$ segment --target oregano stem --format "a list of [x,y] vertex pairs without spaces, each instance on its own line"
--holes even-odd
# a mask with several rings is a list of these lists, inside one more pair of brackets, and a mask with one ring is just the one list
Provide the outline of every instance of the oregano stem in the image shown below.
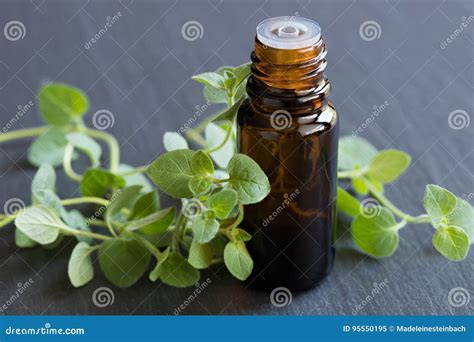
[[231,124],[226,133],[226,135],[222,141],[216,146],[212,148],[204,150],[204,152],[208,153],[209,154],[219,150],[220,149],[225,145],[231,136],[233,131],[233,125]]
[[143,166],[137,167],[136,167],[127,171],[119,173],[120,176],[130,176],[139,173],[144,173],[147,171],[148,165]]
[[101,240],[110,240],[114,238],[112,237],[98,233],[96,233],[88,231],[80,230],[68,227],[61,227],[60,230],[64,232],[68,235],[72,235],[79,236],[88,237]]
[[390,210],[394,214],[400,218],[408,223],[418,223],[429,222],[429,219],[427,215],[420,215],[416,217],[405,213],[399,209],[368,180],[364,179],[367,187],[372,194],[374,198],[375,198],[385,207]]
[[149,241],[138,234],[134,234],[133,236],[143,245],[160,261],[162,258],[163,257],[163,253],[161,252],[150,242]]
[[112,173],[116,173],[120,162],[120,150],[118,142],[115,137],[103,131],[86,128],[84,131],[85,134],[93,138],[98,139],[103,141],[108,144],[109,149],[110,157],[109,155],[110,161],[109,168]]
[[22,129],[9,132],[0,134],[0,143],[14,140],[24,138],[35,137],[41,135],[46,132],[49,128],[48,126],[40,126],[38,127],[37,127]]
[[71,144],[67,144],[65,149],[63,161],[63,167],[64,171],[68,177],[75,181],[80,182],[82,181],[82,176],[75,172],[72,167],[71,163],[74,150],[74,146]]

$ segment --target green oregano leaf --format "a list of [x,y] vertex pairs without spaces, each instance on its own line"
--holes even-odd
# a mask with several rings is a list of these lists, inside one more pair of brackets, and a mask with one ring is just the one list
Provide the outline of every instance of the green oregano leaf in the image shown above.
[[347,136],[340,139],[339,143],[338,156],[338,165],[339,169],[346,170],[352,170],[358,167],[361,168],[368,166],[371,161],[377,153],[377,149],[370,143],[366,140],[362,138],[358,137]]
[[338,211],[342,212],[350,216],[355,217],[359,215],[360,213],[360,204],[359,200],[351,195],[346,191],[340,187],[338,187],[337,192],[337,205]]
[[106,170],[97,168],[89,168],[85,173],[80,184],[80,191],[83,196],[88,196],[103,197],[110,189],[115,188],[120,188],[125,186],[125,180],[120,176],[112,173]]
[[170,207],[153,213],[143,218],[135,220],[129,221],[125,227],[126,230],[131,231],[139,231],[144,234],[148,234],[150,235],[163,233],[171,224],[174,218],[175,214],[175,207]]
[[270,185],[267,177],[260,167],[254,160],[247,156],[242,154],[236,154],[230,161],[228,166],[229,180],[228,185],[237,192],[239,201],[242,204],[250,204],[259,202],[265,198],[270,192]]
[[54,168],[49,164],[42,164],[37,171],[34,177],[31,185],[32,197],[32,204],[40,204],[39,199],[35,198],[34,193],[44,190],[49,190],[53,192],[55,191],[56,183],[56,176]]
[[396,180],[409,166],[411,161],[411,157],[406,153],[402,151],[391,149],[393,150],[385,150],[380,152],[374,156],[369,165],[369,168],[367,172],[367,175],[380,182],[384,184],[392,182]]
[[197,269],[203,269],[207,268],[211,265],[212,261],[213,253],[210,244],[201,244],[193,240],[190,247],[189,252],[188,261],[190,265]]
[[229,189],[225,189],[210,196],[208,200],[207,205],[214,211],[216,215],[219,219],[223,219],[227,218],[236,204],[238,199],[237,192],[233,190]]
[[15,219],[15,225],[22,233],[32,240],[36,242],[44,245],[52,243],[59,237],[60,229],[65,227],[65,225],[56,213],[50,207],[42,206],[37,206],[28,208]]
[[424,197],[424,207],[428,214],[432,223],[435,228],[439,228],[442,224],[442,220],[453,211],[457,204],[457,200],[456,196],[449,191],[436,185],[430,184],[426,186]]
[[225,264],[228,269],[233,276],[240,280],[246,280],[251,273],[253,268],[253,260],[248,252],[244,242],[240,241],[230,241],[226,246],[224,252],[224,258]]
[[224,76],[220,75],[219,73],[213,72],[206,72],[193,76],[192,79],[207,86],[220,89],[226,89],[225,84],[225,80]]
[[374,257],[387,257],[393,254],[397,250],[399,239],[397,224],[391,212],[387,209],[383,207],[379,207],[377,212],[369,214],[362,214],[356,217],[352,224],[352,234],[355,244],[365,253]]
[[50,83],[42,86],[38,94],[38,101],[39,109],[45,121],[51,125],[62,126],[67,125],[72,119],[80,117],[86,113],[88,109],[88,100],[86,94],[81,90],[75,87],[69,85],[58,83]]
[[79,287],[84,285],[93,279],[94,275],[94,270],[91,259],[91,254],[95,249],[88,244],[84,242],[79,242],[75,247],[72,252],[68,265],[68,275],[72,285],[75,287]]
[[166,284],[176,287],[181,288],[192,286],[198,282],[200,277],[199,271],[189,264],[189,263],[184,257],[179,254],[175,252],[170,252],[166,259],[161,263],[158,264],[154,271],[155,272],[155,276],[158,275],[161,281]]
[[148,250],[137,241],[132,239],[128,240],[122,239],[112,239],[102,243],[99,250],[99,260],[100,266],[106,277],[110,281],[118,287],[129,287],[138,281],[147,269],[150,261],[151,255]]
[[133,187],[128,187],[118,190],[112,195],[112,199],[106,209],[105,214],[105,218],[106,222],[114,226],[121,226],[125,224],[128,220],[135,204],[141,195],[141,186],[131,186]]
[[182,149],[188,149],[189,147],[187,142],[185,138],[178,133],[176,132],[166,132],[163,136],[163,142],[164,146],[167,151],[172,151]]
[[214,167],[212,161],[208,155],[204,152],[202,151],[198,151],[192,156],[191,163],[191,168],[194,174],[199,175],[212,175],[214,171]]
[[184,149],[185,150],[177,150],[165,153],[152,162],[148,168],[147,173],[151,180],[162,190],[169,195],[176,198],[189,198],[193,195],[189,187],[189,181],[194,175],[191,166],[192,162],[192,158],[196,152]]
[[208,192],[211,188],[212,184],[211,180],[207,177],[199,176],[195,176],[190,179],[189,183],[189,187],[192,192],[195,196],[199,196]]
[[199,216],[194,218],[192,222],[192,229],[195,240],[201,244],[206,243],[212,240],[217,233],[219,229],[219,222],[215,219],[206,219]]
[[457,197],[457,202],[456,206],[446,217],[446,224],[450,226],[455,226],[460,228],[464,230],[467,234],[469,238],[470,244],[474,243],[474,208],[465,200],[461,198]]
[[447,227],[442,227],[436,230],[432,240],[433,244],[437,251],[447,258],[454,261],[460,261],[465,259],[467,255],[469,248],[469,238],[465,231],[458,227],[452,226]]
[[41,166],[43,164],[49,164],[54,167],[62,165],[66,146],[67,146],[68,142],[64,133],[60,128],[52,127],[36,139],[29,148],[27,156],[30,163],[37,167]]

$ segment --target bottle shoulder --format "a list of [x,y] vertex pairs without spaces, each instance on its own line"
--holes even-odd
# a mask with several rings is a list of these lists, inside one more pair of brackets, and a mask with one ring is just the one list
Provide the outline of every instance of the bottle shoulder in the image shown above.
[[238,122],[239,126],[244,126],[250,129],[273,131],[282,134],[289,134],[293,133],[298,135],[305,136],[315,134],[323,134],[331,130],[338,125],[338,113],[333,103],[329,100],[326,105],[321,108],[317,108],[305,115],[296,115],[292,114],[292,110],[283,108],[272,111],[264,112],[257,110],[248,98],[242,103],[238,113]]

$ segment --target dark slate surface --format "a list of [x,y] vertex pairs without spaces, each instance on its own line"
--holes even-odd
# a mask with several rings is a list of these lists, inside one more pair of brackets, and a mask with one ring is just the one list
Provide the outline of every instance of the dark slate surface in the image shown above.
[[[329,49],[329,67],[327,72],[333,84],[333,99],[340,113],[342,134],[349,134],[370,117],[374,106],[389,103],[361,133],[379,148],[397,147],[413,155],[413,162],[406,175],[385,191],[404,210],[414,214],[422,213],[422,198],[425,183],[437,183],[473,202],[473,123],[459,131],[449,127],[448,114],[455,110],[464,110],[468,120],[473,114],[474,23],[467,18],[474,13],[472,1],[270,1],[184,1],[75,1],[3,0],[0,4],[0,29],[11,20],[20,20],[27,27],[24,39],[12,42],[0,35],[0,125],[4,125],[14,116],[17,106],[29,103],[43,80],[64,81],[85,89],[91,100],[91,114],[100,109],[110,110],[115,115],[115,125],[108,130],[117,136],[122,146],[123,162],[141,166],[163,151],[161,136],[166,130],[176,130],[193,115],[196,107],[204,104],[200,86],[190,80],[190,76],[225,64],[236,65],[248,60],[257,23],[268,17],[282,15],[299,15],[319,20]],[[473,295],[473,251],[463,263],[449,262],[438,254],[431,245],[432,229],[429,225],[408,226],[402,233],[399,250],[389,259],[377,261],[363,256],[346,240],[339,241],[335,269],[326,281],[316,289],[294,296],[291,305],[281,308],[272,307],[268,294],[246,287],[218,268],[205,274],[213,283],[183,310],[185,314],[351,314],[357,305],[364,305],[359,314],[471,314],[474,307],[474,299],[458,309],[448,304],[448,294],[452,288],[462,287]],[[69,243],[58,250],[20,250],[14,246],[13,227],[7,227],[0,234],[0,304],[7,303],[19,284],[32,278],[34,283],[3,312],[8,314],[171,314],[194,291],[173,289],[144,279],[129,290],[112,288],[116,300],[108,308],[98,308],[92,304],[92,293],[100,286],[110,286],[99,272],[95,280],[82,289],[72,289],[66,276],[67,261],[73,245]],[[29,140],[0,145],[0,204],[13,197],[29,202],[29,184],[34,171],[24,159]],[[191,20],[199,21],[203,28],[202,37],[194,41],[186,41],[181,34],[182,25]],[[371,20],[377,22],[382,30],[379,38],[365,42],[359,34],[360,24]],[[105,24],[107,18],[120,12],[123,16],[88,50],[84,46]],[[30,127],[40,123],[35,106],[13,128]],[[61,176],[61,197],[73,196],[78,189]],[[372,299],[366,298],[385,278],[389,282]],[[452,34],[454,38],[451,43],[441,44]],[[459,33],[464,18],[468,25]]]

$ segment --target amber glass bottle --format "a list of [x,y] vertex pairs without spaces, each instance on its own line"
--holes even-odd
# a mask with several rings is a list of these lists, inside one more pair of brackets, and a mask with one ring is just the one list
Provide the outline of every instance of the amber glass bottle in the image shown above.
[[326,50],[319,25],[312,20],[296,17],[278,17],[263,21],[257,28],[255,49],[251,55],[252,63],[252,73],[247,84],[248,99],[242,105],[238,114],[238,140],[240,152],[252,157],[266,173],[271,183],[271,193],[261,203],[246,206],[243,227],[254,235],[249,246],[255,265],[249,282],[271,290],[282,285],[293,291],[308,289],[319,283],[330,271],[334,260],[333,235],[335,223],[337,171],[338,118],[334,106],[328,99],[330,84],[324,73],[326,66]]

